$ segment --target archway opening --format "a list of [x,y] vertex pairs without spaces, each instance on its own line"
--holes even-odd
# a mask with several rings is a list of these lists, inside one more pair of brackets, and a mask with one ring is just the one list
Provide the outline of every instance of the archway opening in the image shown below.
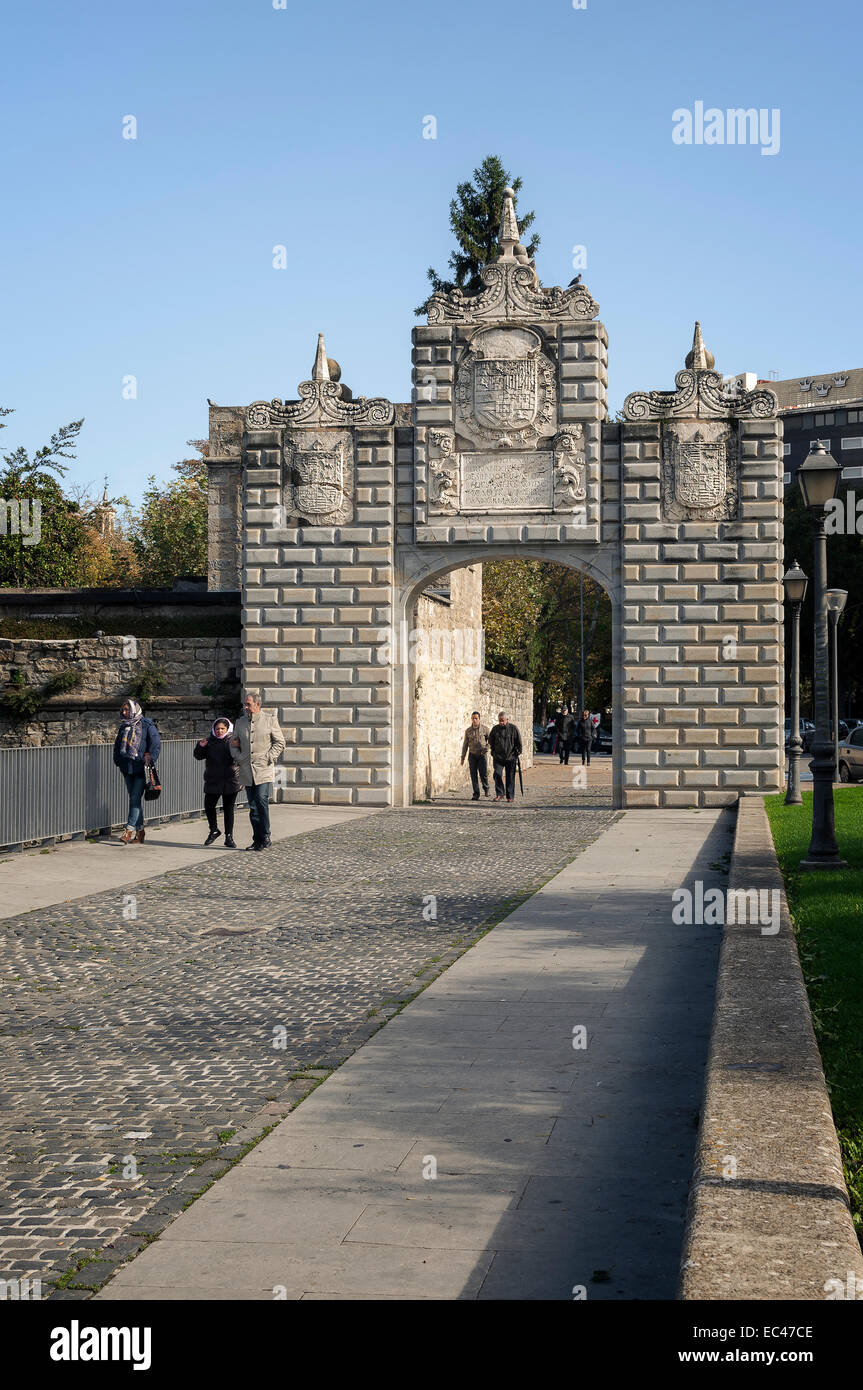
[[[525,804],[576,805],[597,798],[611,805],[622,734],[618,712],[617,616],[605,585],[586,567],[522,553],[486,554],[467,560],[462,558],[415,581],[403,607],[407,637],[404,670],[405,693],[401,744],[405,753],[406,801],[416,802],[484,800],[481,764],[470,771],[472,738],[462,763],[466,733],[475,710],[483,727],[493,728],[501,709],[519,729]],[[490,799],[494,799],[493,758],[487,758]],[[579,714],[587,709],[591,725],[579,727]]]

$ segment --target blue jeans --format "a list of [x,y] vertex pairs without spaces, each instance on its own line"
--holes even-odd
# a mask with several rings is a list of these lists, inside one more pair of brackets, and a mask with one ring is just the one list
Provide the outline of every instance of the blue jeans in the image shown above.
[[127,828],[136,830],[144,826],[144,815],[142,807],[142,800],[146,782],[145,773],[136,771],[128,772],[124,771],[123,775],[129,797],[129,811],[127,819]]
[[253,784],[245,788],[247,794],[249,813],[253,837],[253,842],[263,844],[270,838],[269,801],[270,783]]

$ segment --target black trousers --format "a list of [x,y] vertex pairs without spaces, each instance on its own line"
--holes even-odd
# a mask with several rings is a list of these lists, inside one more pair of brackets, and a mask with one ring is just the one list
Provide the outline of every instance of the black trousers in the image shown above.
[[218,830],[216,809],[221,796],[223,806],[224,825],[226,837],[232,835],[234,824],[234,808],[238,793],[205,793],[204,800],[204,809],[211,830]]
[[516,758],[505,763],[494,761],[494,782],[496,795],[501,796],[505,795],[508,800],[514,799],[516,768]]
[[477,754],[469,753],[468,758],[470,774],[474,796],[479,796],[481,782],[483,791],[488,792],[488,776],[487,757],[485,753]]

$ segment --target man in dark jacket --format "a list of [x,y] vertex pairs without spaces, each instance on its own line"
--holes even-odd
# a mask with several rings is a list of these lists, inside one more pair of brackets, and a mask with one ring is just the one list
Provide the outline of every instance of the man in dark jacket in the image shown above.
[[558,708],[555,713],[554,720],[555,737],[552,752],[557,752],[562,763],[563,758],[563,741],[562,737],[563,725],[565,714],[563,708]]
[[576,736],[577,748],[581,755],[582,764],[590,765],[590,755],[595,736],[595,728],[589,710],[584,709],[576,727]]
[[489,735],[489,747],[492,753],[496,802],[505,799],[510,804],[514,799],[516,763],[522,752],[522,741],[518,727],[514,724],[509,723],[506,713],[501,711],[498,717],[498,723],[492,729]]
[[563,764],[568,764],[570,754],[572,750],[576,727],[576,721],[568,706],[564,706],[561,724],[559,751],[559,761]]

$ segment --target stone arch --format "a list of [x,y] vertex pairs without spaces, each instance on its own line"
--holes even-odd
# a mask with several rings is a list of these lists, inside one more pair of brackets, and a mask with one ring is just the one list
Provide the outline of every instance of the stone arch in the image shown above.
[[392,682],[393,782],[393,805],[410,805],[414,751],[411,745],[412,701],[408,635],[411,630],[416,602],[428,585],[453,572],[473,564],[482,564],[494,559],[526,558],[554,563],[584,574],[599,584],[610,599],[612,611],[612,698],[614,737],[612,760],[614,806],[623,805],[623,742],[620,644],[621,640],[621,616],[614,551],[609,547],[588,553],[566,546],[551,548],[536,545],[491,547],[486,544],[456,548],[441,547],[419,554],[413,546],[399,559],[398,570],[400,577],[394,597],[394,629],[397,639],[393,645]]

